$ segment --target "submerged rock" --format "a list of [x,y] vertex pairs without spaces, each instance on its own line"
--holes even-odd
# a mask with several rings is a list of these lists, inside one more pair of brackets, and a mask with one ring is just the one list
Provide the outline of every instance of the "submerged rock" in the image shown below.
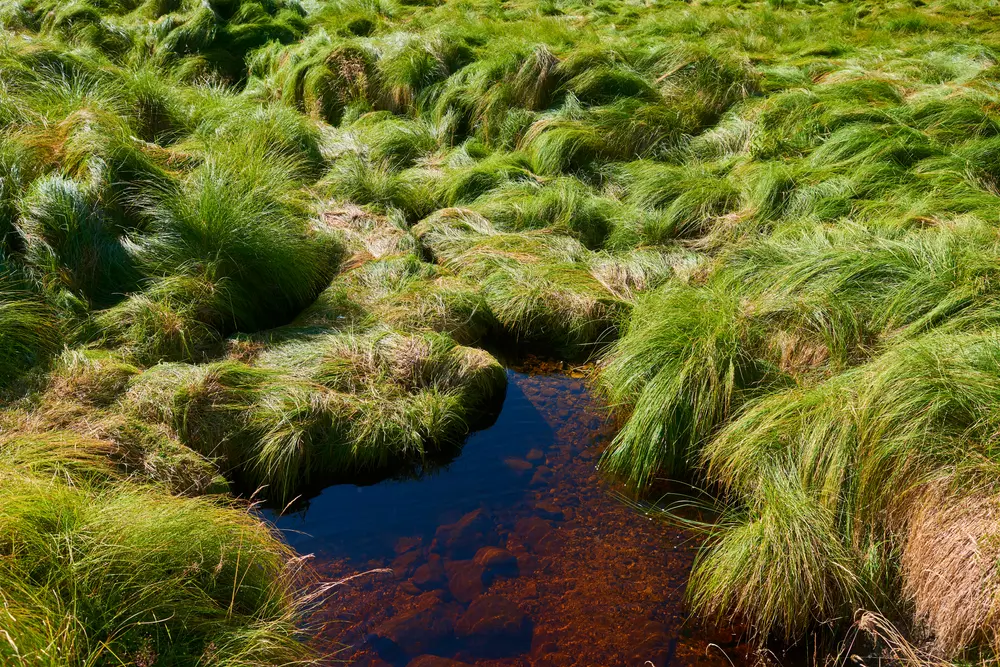
[[443,562],[440,556],[436,554],[431,554],[427,562],[417,568],[412,578],[412,582],[418,587],[424,590],[428,590],[443,587],[447,582],[446,574]]
[[456,559],[470,558],[482,545],[496,545],[501,541],[493,521],[483,510],[479,509],[465,515],[454,523],[439,526],[436,532],[433,549],[437,551],[441,551]]
[[393,667],[390,663],[376,656],[368,659],[355,664],[359,667]]
[[445,566],[448,573],[448,589],[457,600],[463,603],[468,603],[486,591],[488,584],[486,580],[484,568],[472,561],[451,561]]
[[394,552],[399,555],[418,549],[422,544],[422,538],[418,536],[406,536],[398,538],[394,546]]
[[677,646],[677,637],[662,623],[650,620],[644,626],[634,628],[629,636],[634,648],[632,652],[632,663],[654,667],[665,667],[671,663]]
[[529,618],[516,604],[496,595],[487,595],[475,599],[456,624],[455,629],[457,637],[471,650],[480,655],[487,656],[512,655],[526,651],[530,647],[532,624]]
[[542,632],[536,632],[532,635],[530,654],[536,663],[548,665],[553,663],[550,657],[559,653],[558,635],[551,632],[540,631]]
[[552,525],[547,521],[539,517],[528,517],[518,521],[515,526],[515,532],[519,535],[526,546],[539,553],[544,553],[554,546],[551,542],[550,538],[552,531]]
[[554,503],[549,501],[543,501],[535,504],[535,511],[538,516],[544,519],[551,520],[564,520],[564,511]]
[[637,646],[633,655],[636,664],[641,664],[653,667],[667,667],[673,660],[677,645],[677,639],[663,636],[653,636],[644,641]]
[[526,460],[514,457],[509,457],[504,460],[505,465],[512,470],[519,473],[526,472],[530,470],[534,467],[532,463]]
[[404,553],[398,556],[392,561],[391,566],[396,576],[400,578],[405,578],[421,558],[420,551],[413,550]]
[[405,581],[400,584],[398,588],[399,591],[408,595],[413,596],[418,596],[424,591],[420,588],[415,585],[412,581]]
[[458,603],[444,601],[445,592],[432,592],[423,594],[417,601],[417,606],[387,620],[369,638],[369,642],[382,657],[391,661],[398,661],[406,657],[429,653],[449,644],[454,637],[456,623],[463,610]]
[[472,667],[467,663],[433,655],[423,655],[415,658],[408,663],[406,667]]
[[534,488],[540,487],[548,485],[549,481],[552,477],[552,473],[551,469],[544,465],[540,465],[536,469],[530,481],[530,486]]
[[509,551],[501,547],[487,546],[478,550],[473,560],[477,564],[483,568],[486,577],[490,580],[495,577],[516,577],[518,573],[518,567],[517,558]]

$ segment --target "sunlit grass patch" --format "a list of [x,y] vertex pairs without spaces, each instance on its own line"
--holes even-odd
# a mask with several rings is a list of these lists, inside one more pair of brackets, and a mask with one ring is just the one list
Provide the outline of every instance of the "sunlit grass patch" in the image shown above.
[[146,655],[173,661],[208,660],[212,664],[240,661],[294,664],[310,660],[310,651],[295,638],[299,613],[291,554],[281,541],[247,512],[205,499],[187,499],[128,484],[108,489],[86,488],[80,475],[71,473],[69,481],[33,473],[5,461],[0,478],[0,495],[4,500],[0,518],[0,538],[5,556],[0,571],[5,606],[19,621],[5,626],[6,640],[0,654],[10,661],[49,662],[53,660],[100,661],[111,654],[136,660]]
[[222,468],[252,488],[263,486],[263,495],[276,501],[288,500],[310,482],[341,479],[353,473],[379,474],[398,466],[411,465],[459,443],[478,418],[494,409],[507,380],[501,366],[486,352],[457,345],[448,335],[437,333],[399,333],[377,327],[367,331],[348,330],[280,340],[258,354],[251,365],[230,359],[207,365],[161,364],[134,378],[123,400],[126,408],[140,417],[171,426],[191,448],[219,461]]

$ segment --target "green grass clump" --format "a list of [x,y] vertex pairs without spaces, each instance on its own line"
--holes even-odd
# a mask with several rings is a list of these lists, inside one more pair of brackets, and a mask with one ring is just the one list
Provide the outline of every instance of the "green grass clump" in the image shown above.
[[540,120],[531,126],[524,138],[523,142],[531,156],[534,169],[541,174],[552,176],[567,172],[585,172],[601,157],[604,144],[604,137],[597,128],[578,120],[554,118]]
[[517,265],[511,262],[494,270],[482,286],[486,302],[508,338],[516,342],[539,343],[571,358],[588,357],[614,337],[618,321],[627,307],[618,297],[610,292],[585,269],[570,264],[541,266]]
[[[0,526],[5,557],[0,572],[5,606],[18,622],[6,625],[6,641],[0,651],[5,660],[29,664],[51,664],[64,661],[95,664],[111,659],[137,664],[149,658],[174,663],[198,661],[208,664],[298,664],[310,659],[307,648],[295,639],[298,613],[287,546],[246,512],[203,499],[183,499],[129,483],[107,487],[84,470],[92,466],[85,458],[65,470],[68,480],[24,468],[7,455],[0,478],[0,494],[3,498]],[[67,461],[71,452],[50,452],[54,464]],[[37,451],[29,459],[38,462]]]
[[[192,77],[205,74],[215,74],[234,80],[245,78],[245,59],[250,52],[271,42],[288,43],[302,36],[307,28],[300,3],[283,0],[265,3],[241,0],[237,1],[186,5],[184,14],[172,14],[156,23],[160,30],[152,30],[154,54],[180,72]],[[172,8],[163,7],[154,12],[157,16],[168,13]]]
[[103,214],[81,184],[58,176],[37,180],[24,198],[18,226],[26,249],[26,260],[44,280],[61,282],[66,288],[95,303],[107,305],[115,296],[134,287],[139,274],[122,241],[122,232],[109,217]]
[[614,337],[619,320],[627,309],[627,303],[593,274],[587,262],[592,256],[581,244],[570,237],[543,231],[523,233],[500,233],[483,217],[470,210],[447,209],[421,223],[413,230],[423,245],[437,261],[459,276],[480,284],[485,301],[507,340],[542,345],[574,358],[590,356]]
[[631,204],[652,213],[643,224],[643,237],[662,242],[676,238],[700,237],[712,232],[721,217],[737,210],[739,206],[739,193],[724,175],[692,166],[673,166],[650,162],[636,162],[624,166],[621,178],[626,182]]
[[[16,403],[0,415],[11,442],[32,445],[26,451],[37,461],[53,461],[67,451],[91,452],[90,461],[117,479],[141,478],[162,486],[173,493],[192,496],[226,491],[228,487],[214,463],[180,443],[174,431],[122,412],[119,402],[140,370],[117,354],[98,349],[76,348],[63,352],[52,364],[48,379],[40,393],[28,405],[20,406]],[[24,466],[34,465],[26,456],[22,456]],[[51,456],[41,456],[42,449],[53,452]]]
[[[708,478],[736,497],[746,498],[752,513],[783,512],[801,505],[817,516],[815,531],[825,524],[824,546],[795,546],[818,560],[804,570],[815,571],[813,599],[825,601],[821,608],[803,600],[778,604],[767,599],[795,592],[782,587],[784,576],[767,580],[711,564],[732,559],[731,550],[744,549],[761,539],[740,534],[767,521],[752,515],[721,531],[699,571],[693,595],[697,605],[716,612],[733,604],[733,594],[745,597],[735,605],[765,605],[746,614],[761,621],[760,631],[799,635],[809,626],[810,612],[830,621],[863,603],[845,582],[854,581],[873,604],[886,604],[894,578],[885,575],[899,570],[899,555],[876,545],[897,539],[900,532],[921,530],[909,510],[924,499],[938,479],[963,476],[976,481],[995,467],[986,452],[992,447],[993,398],[997,389],[995,329],[972,333],[933,332],[893,348],[877,358],[808,389],[795,388],[775,393],[752,404],[706,445],[701,455]],[[791,487],[780,493],[769,488],[777,476]],[[903,543],[902,559],[927,558],[929,554],[909,556]],[[927,610],[946,603],[921,599]],[[716,579],[724,568],[729,574]]]
[[123,399],[128,410],[140,417],[175,428],[184,443],[204,455],[220,461],[221,467],[250,488],[263,487],[262,495],[276,502],[287,501],[316,480],[341,479],[352,474],[377,474],[415,463],[458,444],[477,420],[493,411],[507,380],[501,366],[486,352],[456,345],[449,335],[437,333],[400,333],[378,328],[363,332],[349,328],[339,332],[314,333],[306,339],[289,338],[288,332],[275,331],[275,342],[260,352],[251,365],[230,359],[206,365],[160,364],[135,377]]
[[273,43],[254,52],[249,64],[249,71],[256,79],[250,84],[315,118],[337,126],[348,108],[354,103],[364,103],[375,96],[374,54],[362,46],[349,42],[339,42],[322,31],[288,48]]
[[28,281],[18,276],[8,268],[0,272],[0,385],[11,383],[34,366],[45,363],[62,346],[62,335],[56,311],[37,290],[32,289]]
[[156,423],[163,423],[175,429],[185,444],[207,457],[221,459],[227,472],[238,465],[241,460],[243,444],[240,439],[239,422],[242,417],[241,413],[269,378],[269,372],[238,362],[225,360],[211,364],[197,365],[180,363],[160,364],[152,367],[133,379],[123,399],[126,409],[140,418]]
[[602,362],[600,380],[611,404],[632,414],[604,455],[603,466],[640,487],[650,483],[657,474],[681,474],[690,467],[701,443],[739,406],[747,392],[766,380],[770,371],[752,355],[761,333],[752,319],[741,312],[741,304],[722,287],[701,290],[687,285],[668,284],[640,298],[625,331]]
[[838,533],[835,515],[797,487],[793,470],[775,470],[776,479],[759,480],[752,506],[742,516],[726,517],[733,523],[718,525],[696,564],[689,585],[691,603],[696,612],[715,619],[734,612],[743,618],[753,618],[755,632],[791,639],[797,637],[816,621],[834,621],[866,602],[853,555]]
[[507,183],[533,180],[530,159],[519,153],[506,154],[502,153],[488,156],[478,161],[473,161],[469,155],[469,163],[457,163],[444,177],[441,184],[442,200],[450,206],[468,205],[480,197]]
[[187,276],[223,288],[227,296],[212,303],[216,308],[200,321],[223,332],[268,328],[288,320],[316,296],[335,270],[339,249],[334,239],[310,227],[300,208],[291,197],[289,175],[294,166],[250,148],[246,152],[210,157],[190,175],[190,180],[180,192],[168,191],[157,194],[150,208],[151,228],[134,253],[151,276]]
[[[312,181],[321,175],[327,166],[322,147],[321,134],[315,123],[290,109],[278,104],[261,105],[223,89],[196,89],[198,112],[193,130],[189,137],[175,146],[178,150],[201,156],[215,162],[225,162],[230,165],[245,165],[250,174],[255,169],[269,169],[273,174],[269,177],[259,172],[254,178],[266,183],[269,178],[286,179],[291,185]],[[280,187],[278,182],[268,182],[269,185]]]
[[386,323],[402,331],[433,331],[447,333],[463,344],[481,343],[491,333],[495,325],[494,317],[482,293],[473,283],[448,274],[431,264],[422,262],[412,255],[402,255],[369,262],[345,272],[294,322],[292,326],[322,326],[335,328],[362,323]]
[[614,225],[619,206],[617,202],[601,197],[575,179],[559,178],[541,185],[535,182],[501,187],[473,201],[470,208],[479,212],[499,228],[505,231],[517,232],[536,229],[546,229],[578,238],[587,248],[596,249],[604,246]]
[[374,162],[354,154],[349,154],[338,159],[324,180],[332,197],[364,205],[370,205],[383,212],[399,211],[409,223],[418,220],[434,210],[434,201],[431,183],[419,170],[396,171],[387,162]]
[[[298,379],[274,382],[262,395],[249,419],[248,426],[258,438],[248,469],[250,479],[269,486],[266,494],[284,500],[317,476],[336,479],[351,474],[377,474],[421,462],[458,444],[476,420],[490,412],[507,381],[502,368],[487,352],[456,346],[449,337],[439,334],[405,335],[377,331],[363,336],[345,332],[307,346],[293,342],[287,350],[279,348],[262,359],[262,363],[290,371]],[[304,382],[307,378],[319,386]]]
[[184,361],[201,359],[212,354],[218,346],[227,324],[222,315],[230,305],[225,281],[215,283],[198,276],[170,276],[151,280],[144,291],[130,296],[119,304],[98,314],[96,320],[101,330],[104,344],[116,348],[141,365],[150,365],[165,361]]
[[893,591],[898,588],[901,536],[909,527],[908,509],[941,474],[979,479],[991,440],[992,344],[995,328],[990,262],[995,236],[968,219],[944,228],[878,231],[845,224],[840,230],[821,230],[790,224],[770,237],[728,252],[704,284],[668,285],[639,299],[626,331],[603,362],[601,380],[611,401],[631,414],[605,455],[603,465],[641,489],[660,475],[697,474],[720,491],[727,518],[713,529],[688,591],[697,610],[714,616],[736,609],[763,636],[801,637],[816,620],[835,624],[863,605],[899,614]]
[[70,396],[84,403],[97,406],[109,406],[123,393],[131,379],[140,372],[140,369],[124,360],[121,356],[104,350],[86,349],[66,350],[59,358],[50,375],[50,383],[61,396]]

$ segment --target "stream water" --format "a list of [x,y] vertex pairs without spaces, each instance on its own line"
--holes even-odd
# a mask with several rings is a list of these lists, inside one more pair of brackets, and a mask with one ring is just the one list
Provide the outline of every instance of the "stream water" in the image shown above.
[[335,581],[363,571],[384,570],[352,579],[329,598],[317,641],[324,647],[342,646],[334,659],[362,666],[459,667],[464,664],[507,666],[596,666],[738,665],[747,660],[747,649],[732,632],[708,629],[687,618],[682,597],[697,545],[690,535],[645,517],[621,501],[594,467],[610,431],[581,378],[558,372],[529,374],[511,371],[504,406],[494,425],[471,435],[457,459],[414,480],[386,481],[369,486],[338,485],[327,488],[299,511],[274,519],[299,553],[313,553],[322,578]]

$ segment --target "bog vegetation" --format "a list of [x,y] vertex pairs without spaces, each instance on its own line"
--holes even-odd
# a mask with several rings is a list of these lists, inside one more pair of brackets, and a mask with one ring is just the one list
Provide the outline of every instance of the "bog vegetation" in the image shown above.
[[738,619],[759,639],[797,640],[823,626],[842,631],[860,610],[876,611],[905,632],[928,661],[990,660],[1000,646],[1000,39],[997,0],[918,0],[893,2],[601,0],[0,0],[0,579],[0,663],[31,665],[293,665],[315,658],[299,634],[312,597],[298,559],[228,491],[253,492],[278,505],[329,481],[400,472],[454,446],[494,410],[506,384],[503,366],[486,350],[519,347],[569,360],[598,359],[597,381],[622,424],[602,464],[641,495],[666,476],[691,478],[711,494],[718,513],[689,584],[691,609],[702,618]]

